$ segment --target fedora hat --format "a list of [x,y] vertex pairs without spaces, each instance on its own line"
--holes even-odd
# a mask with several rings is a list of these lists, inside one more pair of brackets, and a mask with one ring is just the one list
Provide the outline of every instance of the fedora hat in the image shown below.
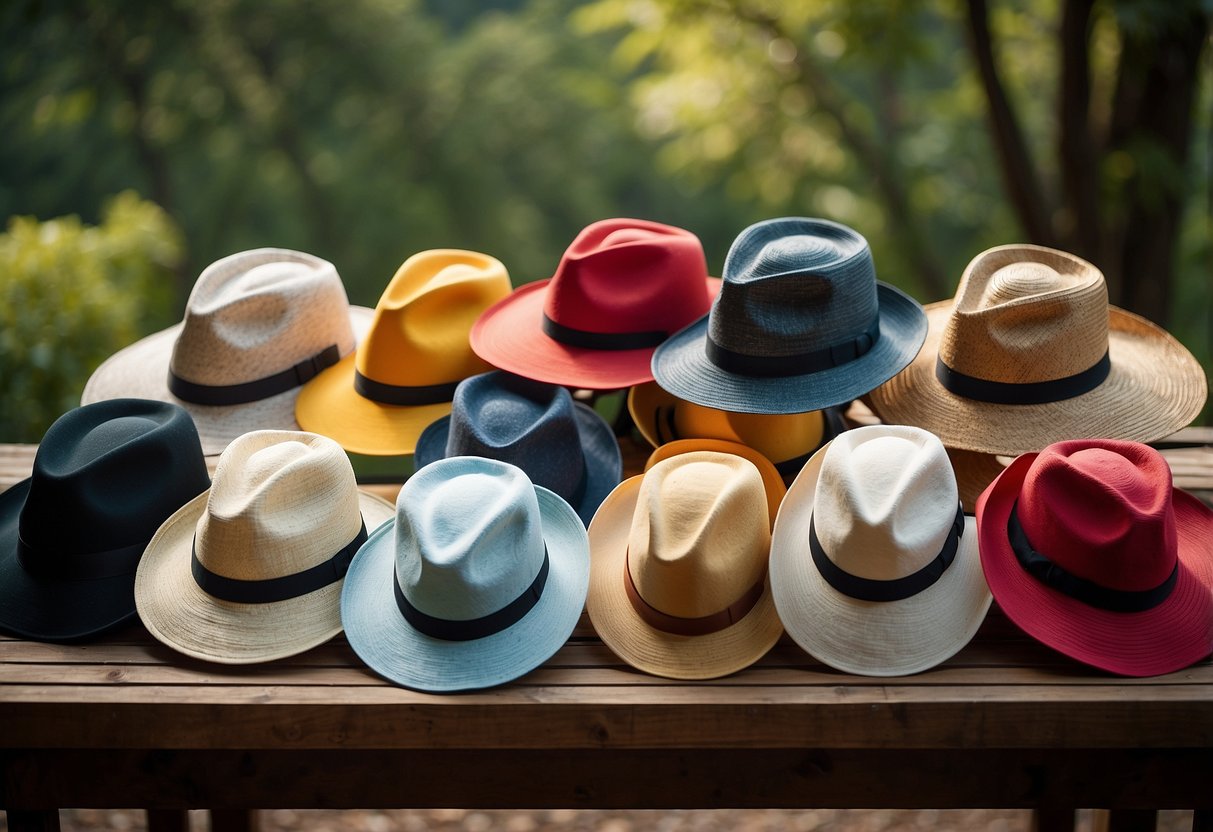
[[894,287],[878,282],[867,240],[851,228],[822,219],[785,218],[762,221],[744,230],[733,243],[726,258],[722,286],[709,314],[671,337],[654,352],[652,367],[657,384],[677,397],[701,405],[734,412],[779,414],[800,413],[846,403],[878,386],[906,366],[916,354],[926,334],[926,318],[918,303]]
[[602,504],[589,529],[592,564],[587,611],[603,642],[629,665],[653,674],[678,679],[709,679],[731,674],[756,662],[775,644],[782,632],[767,577],[771,520],[762,476],[752,462],[737,454],[702,451],[674,455],[620,484]]
[[708,276],[701,241],[689,231],[659,223],[632,219],[609,219],[593,223],[580,232],[564,254],[552,278],[525,285],[484,313],[471,332],[471,346],[483,359],[502,369],[535,379],[576,388],[618,389],[653,379],[650,364],[654,348],[673,333],[706,313],[720,281]]
[[166,402],[116,398],[71,410],[51,424],[36,452],[31,477],[0,494],[0,629],[37,641],[71,641],[95,636],[135,619],[134,581],[137,562],[160,524],[178,508],[204,491],[210,483],[196,428],[185,410]]
[[1101,439],[1063,441],[1017,458],[978,499],[977,518],[983,567],[993,595],[1009,619],[1038,641],[1076,660],[1110,672],[1130,676],[1150,676],[1179,670],[1207,656],[1213,648],[1213,512],[1191,495],[1172,487],[1172,472],[1160,453],[1140,443]]
[[756,450],[748,446],[726,440],[710,439],[685,439],[665,443],[654,450],[646,461],[644,468],[645,473],[660,462],[682,454],[706,451],[715,453],[730,454],[744,458],[753,464],[761,476],[762,484],[767,496],[769,522],[773,526],[781,503],[787,490],[783,477],[771,461]]
[[226,664],[246,664],[288,657],[323,643],[341,631],[339,599],[345,569],[367,534],[393,515],[391,503],[357,490],[350,460],[335,442],[319,435],[292,431],[253,431],[236,439],[220,457],[212,487],[169,516],[148,545],[135,579],[135,599],[139,614],[150,633],[169,647],[195,658]]
[[342,596],[342,614],[350,646],[373,671],[398,684],[425,691],[446,692],[490,687],[518,678],[550,658],[569,638],[580,617],[588,585],[589,553],[585,527],[568,503],[551,491],[533,484],[522,469],[508,463],[477,457],[454,457],[433,462],[410,477],[399,492],[394,519],[374,533],[353,560]]
[[939,438],[916,427],[876,425],[856,428],[840,435],[811,459],[791,487],[777,519],[772,541],[771,579],[776,605],[787,632],[806,652],[833,668],[860,675],[889,676],[915,673],[937,665],[965,647],[983,621],[992,600],[981,571],[975,520],[962,512],[952,468]]
[[456,387],[451,414],[429,425],[419,437],[413,461],[417,469],[448,456],[477,456],[509,462],[521,468],[535,484],[550,489],[571,504],[586,525],[606,495],[618,484],[622,476],[621,451],[612,429],[592,408],[573,400],[567,389],[498,371],[467,378]]
[[479,313],[510,292],[509,276],[503,264],[493,257],[477,252],[445,249],[424,251],[408,258],[393,276],[375,309],[373,324],[358,350],[305,385],[296,405],[296,417],[304,429],[330,436],[350,452],[374,455],[412,454],[418,435],[433,421],[449,413],[456,386],[462,379],[492,369],[473,354],[468,344],[468,332]]
[[189,296],[183,322],[145,338],[111,356],[90,376],[82,395],[82,405],[125,396],[160,400],[182,405],[195,421],[205,454],[219,454],[235,437],[254,429],[298,429],[293,412],[301,384],[354,350],[356,342],[368,331],[372,310],[349,305],[344,286],[333,264],[307,253],[283,249],[265,248],[237,253],[214,262],[200,274]]
[[921,426],[937,434],[948,447],[1012,456],[1037,451],[1052,442],[1081,437],[1102,437],[1149,442],[1164,437],[1191,423],[1206,402],[1207,383],[1200,365],[1178,341],[1150,321],[1109,305],[1104,277],[1095,266],[1069,253],[1032,245],[1007,245],[985,251],[970,262],[961,279],[955,299],[928,306],[929,332],[923,349],[908,368],[869,396],[873,407],[887,421]]

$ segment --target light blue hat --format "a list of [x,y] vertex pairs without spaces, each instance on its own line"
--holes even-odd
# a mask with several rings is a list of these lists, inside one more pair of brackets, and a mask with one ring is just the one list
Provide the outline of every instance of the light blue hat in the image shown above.
[[453,457],[432,463],[409,478],[398,495],[395,518],[382,525],[359,550],[349,567],[341,599],[341,614],[348,641],[362,660],[375,672],[402,686],[433,692],[450,692],[490,687],[516,679],[546,661],[567,641],[580,617],[589,587],[589,546],[587,532],[574,510],[558,495],[533,483],[521,469],[508,463],[476,457]]

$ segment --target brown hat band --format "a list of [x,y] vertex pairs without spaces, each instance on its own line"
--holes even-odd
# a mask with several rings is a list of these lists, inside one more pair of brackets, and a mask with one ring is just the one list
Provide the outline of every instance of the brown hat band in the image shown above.
[[738,622],[751,611],[761,597],[765,586],[766,571],[739,599],[726,608],[710,615],[696,618],[687,618],[669,615],[654,608],[645,601],[635,586],[625,556],[624,583],[628,599],[636,612],[649,625],[659,630],[677,635],[690,636],[702,636],[720,631]]
[[1065,400],[1087,393],[1100,385],[1108,376],[1111,368],[1109,355],[1107,351],[1094,365],[1074,375],[1045,381],[1021,383],[991,381],[964,374],[950,367],[939,357],[936,362],[936,376],[942,385],[951,392],[970,399],[999,404],[1042,404]]

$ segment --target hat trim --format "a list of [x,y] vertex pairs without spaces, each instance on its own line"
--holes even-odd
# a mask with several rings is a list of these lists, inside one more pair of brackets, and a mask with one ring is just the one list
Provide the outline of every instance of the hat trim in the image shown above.
[[82,553],[61,553],[54,558],[53,569],[49,568],[52,564],[48,561],[39,562],[38,557],[31,557],[37,550],[24,539],[18,528],[16,544],[17,561],[21,567],[32,576],[57,580],[96,580],[134,574],[146,545],[145,541],[107,550]]
[[195,404],[211,406],[227,406],[244,404],[268,398],[301,386],[329,367],[339,363],[341,356],[338,344],[331,344],[316,354],[282,371],[252,381],[228,385],[206,385],[193,382],[176,375],[170,366],[167,382],[168,390],[179,399]]
[[849,339],[821,348],[793,354],[775,355],[760,355],[741,353],[724,347],[714,339],[709,331],[705,340],[705,350],[708,360],[721,369],[736,374],[771,378],[776,377],[798,376],[831,369],[845,365],[868,353],[880,339],[880,317],[878,313],[864,331]]
[[627,597],[636,613],[650,626],[671,634],[685,636],[703,636],[724,630],[738,622],[751,611],[761,598],[765,588],[767,571],[764,567],[761,577],[735,601],[725,608],[705,616],[691,618],[671,615],[653,607],[641,595],[632,578],[629,559],[625,553],[623,576]]
[[670,334],[664,330],[619,332],[612,333],[591,331],[574,328],[558,323],[544,313],[542,320],[542,330],[552,339],[571,346],[599,350],[626,350],[658,347]]
[[1110,353],[1106,349],[1104,355],[1092,366],[1078,373],[1056,379],[1025,383],[995,381],[967,375],[948,366],[941,357],[937,356],[935,372],[938,380],[945,388],[956,395],[975,400],[1000,404],[1023,404],[1032,405],[1053,403],[1082,395],[1096,388],[1106,380],[1111,371]]
[[398,406],[417,406],[450,402],[461,379],[455,381],[431,385],[395,385],[375,380],[365,376],[355,366],[353,381],[354,391],[364,398],[377,403]]

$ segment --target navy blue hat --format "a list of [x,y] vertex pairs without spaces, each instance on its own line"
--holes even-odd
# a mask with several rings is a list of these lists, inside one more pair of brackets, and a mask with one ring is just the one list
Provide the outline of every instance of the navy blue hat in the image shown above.
[[656,383],[675,396],[697,404],[734,412],[781,414],[817,410],[846,403],[874,389],[908,365],[921,348],[927,333],[927,319],[921,305],[894,287],[877,281],[868,242],[852,228],[822,219],[784,218],[755,223],[737,236],[726,258],[721,289],[708,315],[670,337],[654,354],[652,367]]
[[61,416],[47,431],[36,453],[31,476],[0,495],[0,628],[25,638],[43,641],[73,641],[97,635],[136,618],[133,590],[136,568],[143,551],[165,518],[210,486],[198,432],[189,414],[176,404],[138,399],[113,399],[80,407]]
[[442,458],[457,456],[478,456],[508,462],[522,469],[535,484],[551,490],[570,503],[587,526],[601,502],[622,479],[621,451],[610,427],[588,406],[575,402],[565,388],[495,370],[462,380],[454,393],[451,414],[427,426],[417,441],[414,458],[416,469]]

